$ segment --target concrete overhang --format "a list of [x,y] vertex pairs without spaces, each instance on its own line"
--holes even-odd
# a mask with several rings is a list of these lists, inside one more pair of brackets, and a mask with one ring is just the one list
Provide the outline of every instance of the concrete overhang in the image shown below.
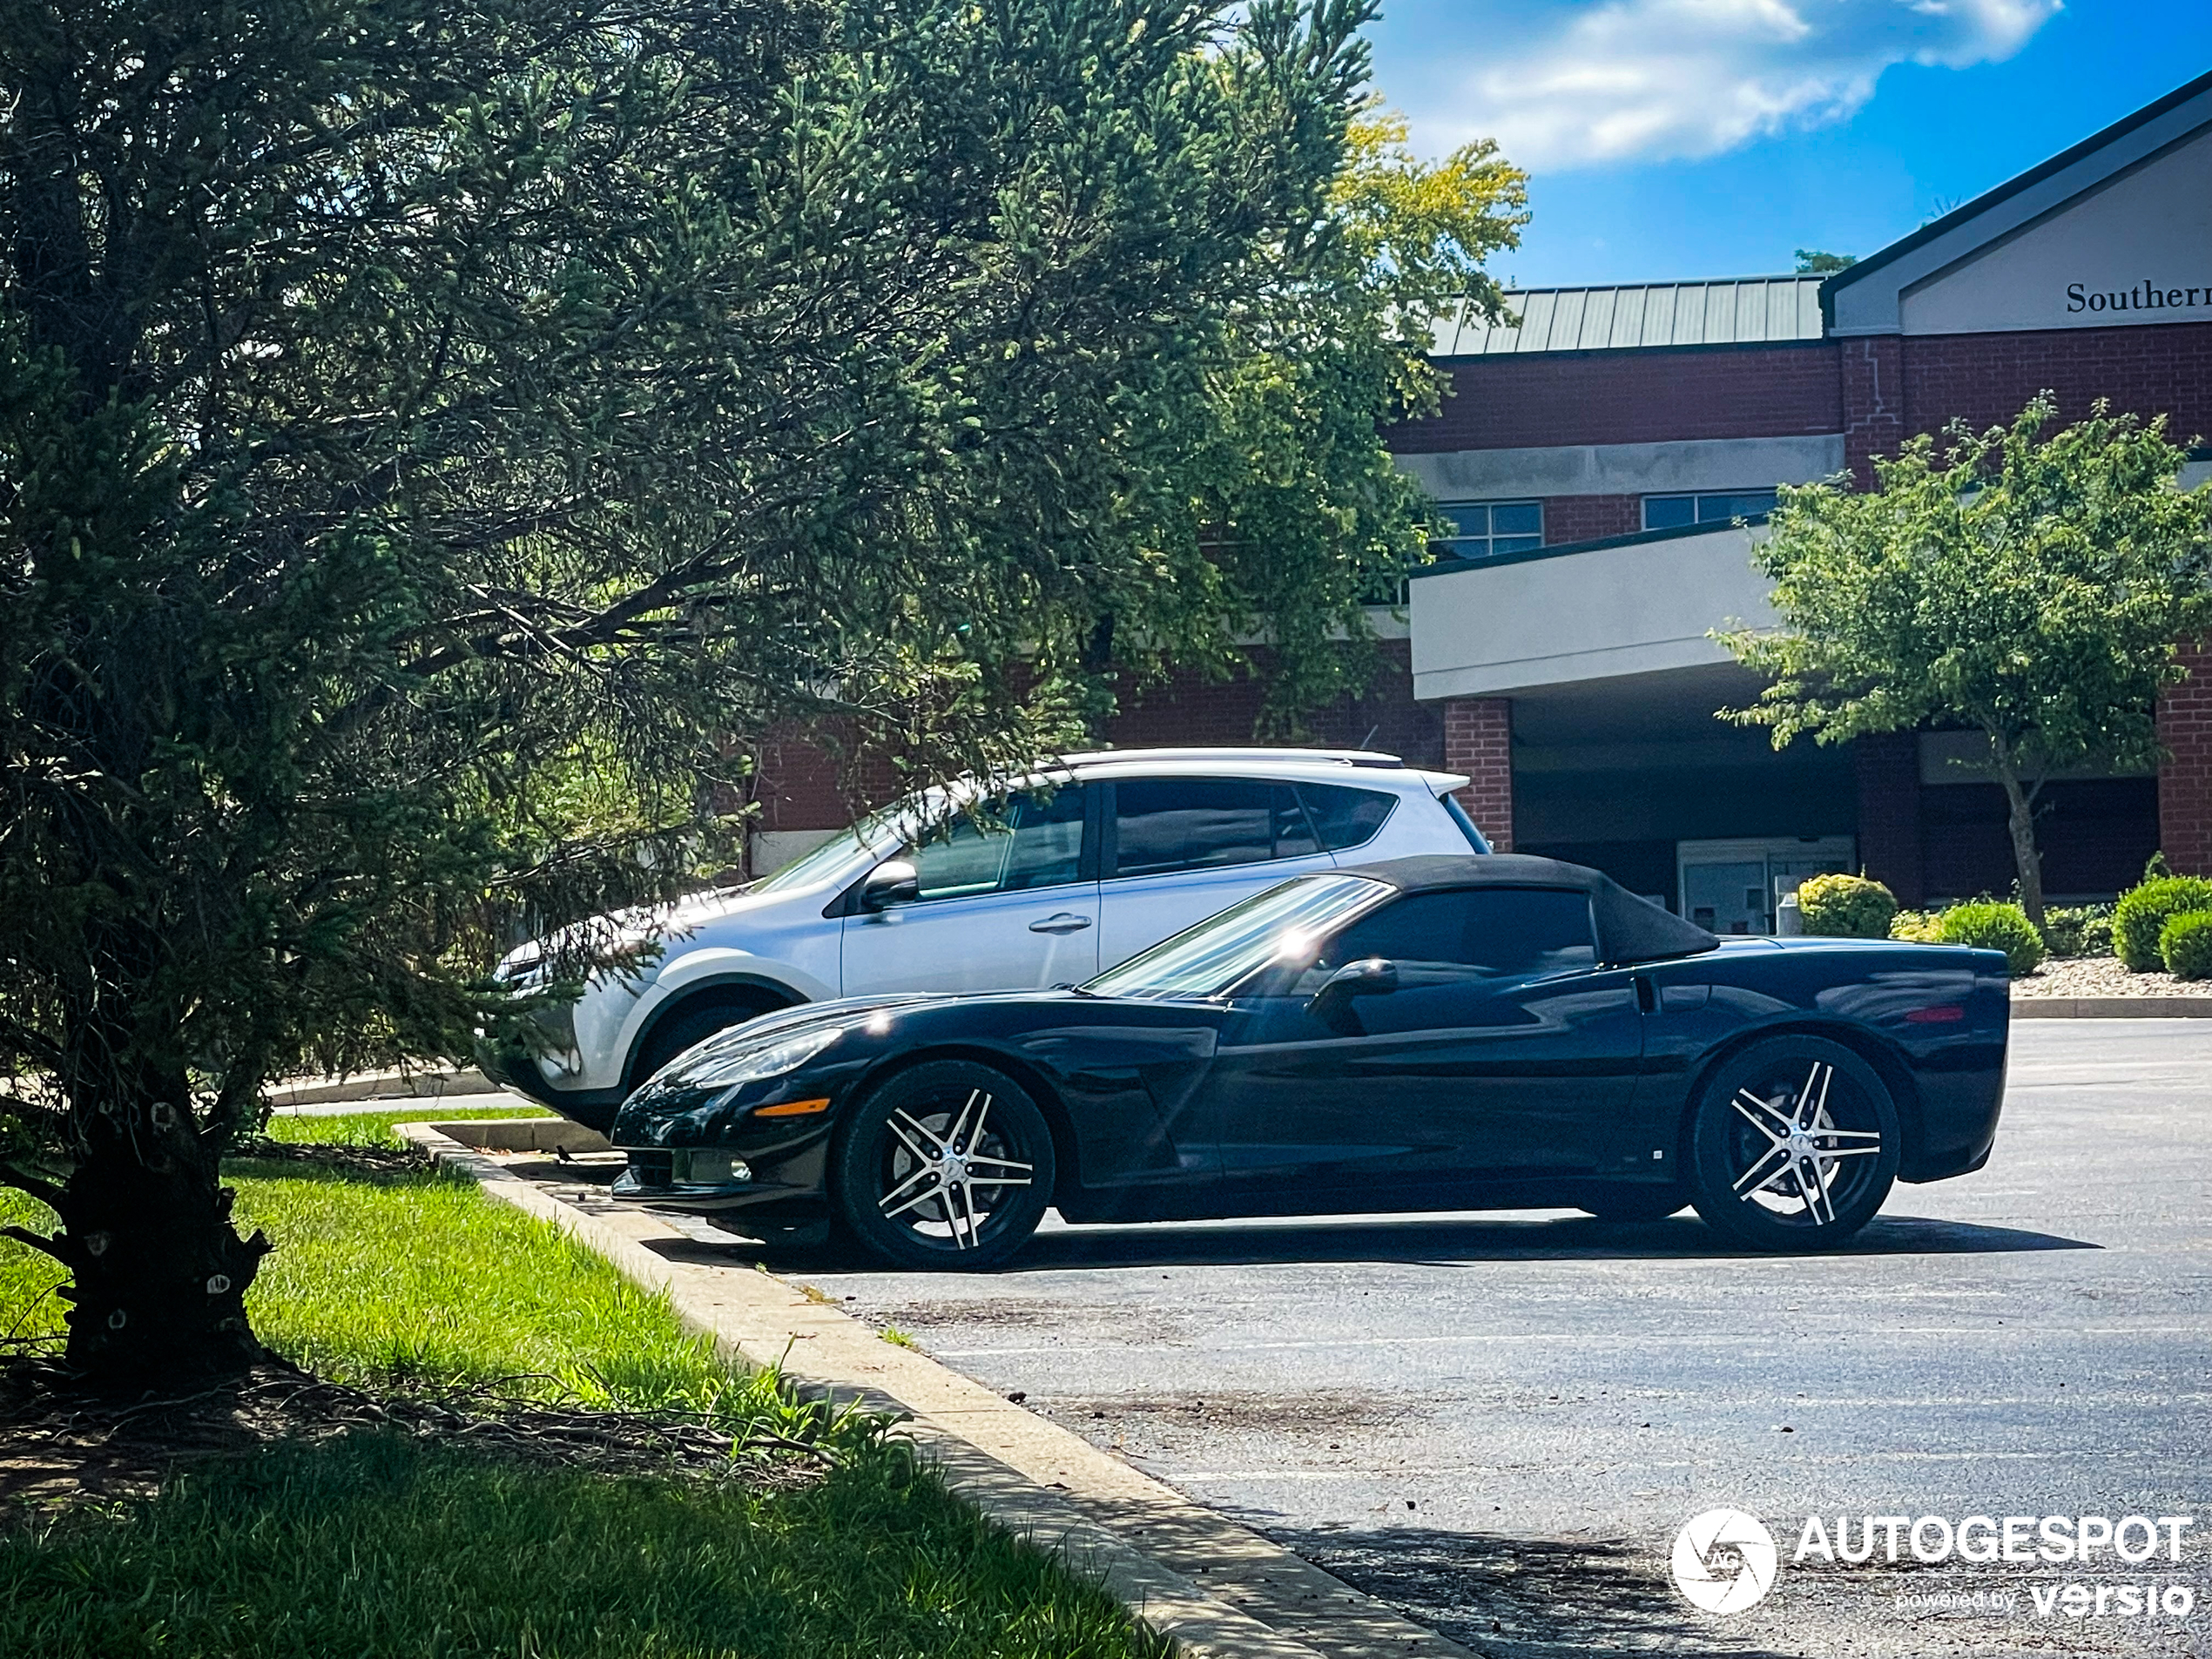
[[1417,699],[1508,695],[1545,688],[1732,663],[1730,654],[1710,636],[1717,628],[1773,626],[1769,582],[1750,565],[1750,550],[1765,527],[1728,525],[1685,531],[1659,532],[1515,556],[1421,575],[1411,583],[1412,664]]

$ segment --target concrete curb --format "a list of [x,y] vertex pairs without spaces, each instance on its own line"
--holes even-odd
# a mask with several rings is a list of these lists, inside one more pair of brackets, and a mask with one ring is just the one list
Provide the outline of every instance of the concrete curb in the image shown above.
[[345,1078],[302,1080],[272,1085],[267,1091],[270,1101],[278,1107],[384,1099],[438,1098],[498,1093],[502,1089],[475,1069],[442,1069],[356,1074]]
[[588,1210],[564,1200],[454,1137],[486,1125],[408,1123],[397,1131],[442,1164],[471,1175],[490,1196],[554,1223],[641,1286],[667,1295],[681,1323],[711,1339],[725,1355],[781,1372],[803,1391],[906,1416],[901,1430],[935,1463],[950,1488],[1006,1529],[1062,1555],[1195,1659],[1471,1659],[1469,1650],[1408,1620],[1339,1579],[920,1352],[887,1343],[871,1328],[765,1271],[733,1271],[726,1257],[650,1213],[606,1204]]
[[2212,995],[2141,995],[2134,996],[2014,996],[2010,1003],[2013,1019],[2156,1018],[2212,1018]]

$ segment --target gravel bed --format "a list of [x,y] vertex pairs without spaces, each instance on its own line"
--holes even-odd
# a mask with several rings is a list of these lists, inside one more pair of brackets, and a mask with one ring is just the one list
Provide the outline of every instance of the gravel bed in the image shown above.
[[2212,996],[2212,981],[2184,981],[2165,972],[2134,973],[2115,957],[2105,957],[2047,960],[2033,975],[2013,981],[2012,994],[2015,996],[2096,997],[2116,996]]

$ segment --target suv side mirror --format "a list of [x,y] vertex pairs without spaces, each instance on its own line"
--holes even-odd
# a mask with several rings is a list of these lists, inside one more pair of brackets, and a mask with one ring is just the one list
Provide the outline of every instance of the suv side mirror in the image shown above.
[[879,866],[865,879],[859,898],[860,909],[873,914],[894,906],[916,902],[921,898],[917,868],[905,860],[890,860]]
[[1382,958],[1367,958],[1345,964],[1333,973],[1308,1002],[1308,1012],[1323,1024],[1345,1035],[1360,1035],[1360,1025],[1352,1002],[1357,998],[1395,993],[1400,986],[1396,963]]

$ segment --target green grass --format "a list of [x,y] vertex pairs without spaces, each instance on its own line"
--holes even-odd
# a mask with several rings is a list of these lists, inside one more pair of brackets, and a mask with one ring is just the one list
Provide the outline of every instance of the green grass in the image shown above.
[[366,1109],[358,1111],[326,1116],[273,1115],[266,1130],[269,1138],[281,1142],[398,1147],[401,1143],[392,1126],[401,1122],[439,1122],[522,1118],[550,1118],[556,1115],[533,1106],[428,1108],[418,1103],[403,1110]]
[[805,1490],[777,1494],[516,1466],[385,1435],[361,1435],[318,1451],[290,1451],[174,1480],[158,1500],[113,1514],[74,1516],[39,1537],[0,1538],[0,1652],[29,1659],[118,1659],[193,1654],[315,1659],[321,1656],[528,1656],[529,1659],[671,1659],[743,1655],[765,1659],[1128,1659],[1163,1650],[1108,1598],[973,1518],[896,1449],[887,1449]]
[[[492,1655],[526,1659],[813,1659],[813,1656],[1137,1659],[1167,1650],[1109,1598],[977,1520],[872,1426],[799,1402],[769,1377],[732,1373],[705,1341],[684,1334],[664,1299],[638,1291],[554,1228],[486,1198],[468,1181],[434,1172],[372,1175],[244,1159],[232,1166],[240,1220],[279,1241],[248,1298],[258,1332],[275,1349],[327,1376],[370,1385],[502,1383],[504,1391],[622,1406],[701,1408],[733,1433],[754,1426],[824,1441],[841,1460],[826,1480],[794,1490],[522,1465],[455,1447],[368,1433],[172,1475],[157,1496],[0,1531],[0,1653],[31,1659],[219,1654],[239,1659]],[[26,1248],[0,1240],[0,1330],[58,1331],[57,1270]],[[301,1138],[374,1139],[408,1112],[278,1120]],[[0,1194],[0,1217],[51,1224],[39,1205]]]

